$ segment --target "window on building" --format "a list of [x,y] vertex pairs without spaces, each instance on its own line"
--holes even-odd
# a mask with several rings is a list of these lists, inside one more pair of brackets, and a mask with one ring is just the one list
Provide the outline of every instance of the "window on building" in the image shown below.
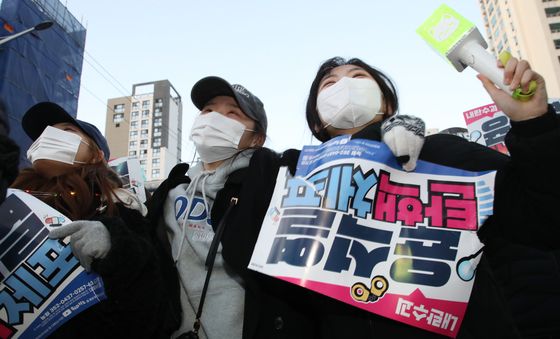
[[139,162],[141,166],[145,166],[146,164],[146,160],[140,160]]
[[148,158],[147,157],[147,153],[148,153],[147,149],[141,149],[140,152],[140,156],[138,156],[142,159]]
[[492,16],[490,22],[492,27],[496,27],[495,26],[497,22],[497,16],[495,15],[496,16]]
[[130,138],[136,138],[138,134],[138,131],[136,130],[132,131],[131,130],[129,134]]
[[131,119],[137,119],[139,115],[139,112],[137,111],[132,111],[131,114]]
[[134,157],[138,154],[137,153],[134,149],[134,151],[129,151],[129,156]]
[[162,112],[161,108],[155,108],[154,112],[154,116],[156,117],[160,117],[162,116]]
[[113,109],[115,113],[124,113],[125,107],[125,105],[123,104],[116,104]]
[[499,27],[496,27],[496,28],[493,35],[494,39],[494,40],[498,40],[501,33],[501,31]]
[[160,159],[159,158],[156,158],[152,159],[152,166],[157,165],[161,164],[160,163]]
[[152,169],[152,178],[159,178],[160,172],[160,170],[158,169]]
[[131,121],[130,125],[131,129],[135,129],[138,128],[138,121]]
[[150,105],[150,100],[146,100],[142,101],[142,109],[148,109]]
[[157,127],[153,129],[153,135],[154,137],[158,137],[161,136],[161,128],[159,127]]
[[149,117],[149,112],[151,111],[147,110],[142,110],[142,118]]
[[163,105],[163,99],[161,98],[157,98],[155,101],[155,107],[162,107]]
[[159,156],[160,152],[160,149],[159,148],[155,148],[153,149],[152,150],[152,156]]
[[550,29],[552,33],[555,33],[560,32],[560,23],[552,23],[548,26],[550,26]]
[[124,119],[124,113],[115,113],[117,114],[113,114],[113,123],[119,123],[123,121]]
[[497,52],[498,54],[502,52],[503,48],[503,43],[501,40],[497,46]]
[[149,125],[149,120],[142,120],[141,123],[141,127],[143,128],[147,128]]
[[142,149],[146,149],[148,145],[148,140],[146,139],[144,139],[140,141],[140,148]]
[[556,49],[560,49],[560,39],[555,39],[554,42]]
[[147,138],[149,133],[149,130],[147,129],[142,129],[141,131],[141,135],[143,138]]
[[132,109],[138,109],[139,107],[139,102],[133,102],[132,105]]
[[161,145],[161,138],[154,138],[153,141],[153,147],[160,147]]
[[551,7],[549,8],[545,8],[545,12],[547,17],[555,17],[560,16],[560,7]]
[[130,141],[129,144],[129,148],[135,148],[137,145],[137,141]]
[[158,118],[154,119],[154,126],[157,127],[162,126],[162,118]]

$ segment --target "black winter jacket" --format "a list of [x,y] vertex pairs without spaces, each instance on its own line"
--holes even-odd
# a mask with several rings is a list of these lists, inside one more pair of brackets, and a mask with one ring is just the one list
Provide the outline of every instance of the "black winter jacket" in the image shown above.
[[[552,165],[560,156],[560,131],[558,119],[551,109],[545,116],[519,123],[512,122],[512,128],[506,139],[511,157],[455,136],[439,134],[427,137],[420,158],[438,164],[474,171],[497,170],[494,214],[481,229],[480,236],[486,247],[477,271],[474,287],[458,338],[519,338],[521,332],[524,337],[555,338],[560,334],[560,313],[555,306],[560,303],[560,271],[557,259],[560,227],[559,215],[554,213],[554,208],[560,200],[557,170]],[[296,286],[247,269],[254,246],[275,185],[275,180],[280,166],[289,166],[294,171],[300,151],[290,150],[279,155],[265,148],[255,152],[248,168],[231,177],[216,198],[212,214],[212,219],[218,221],[232,195],[240,199],[229,218],[222,241],[224,259],[245,280],[246,294],[244,328],[244,338],[442,338],[438,335],[381,317]],[[374,124],[355,134],[354,138],[380,140],[380,124]]]
[[161,261],[159,252],[154,246],[154,242],[149,233],[148,222],[137,210],[129,209],[118,203],[119,217],[109,217],[101,216],[96,219],[101,221],[109,231],[111,239],[111,248],[107,256],[103,259],[93,261],[92,270],[100,275],[104,283],[105,290],[108,298],[80,313],[53,333],[49,338],[169,338],[173,329],[167,319],[170,315],[169,302],[166,297],[163,279],[160,270]]
[[4,201],[7,189],[18,175],[19,153],[19,146],[11,139],[7,135],[3,135],[0,130],[0,204]]

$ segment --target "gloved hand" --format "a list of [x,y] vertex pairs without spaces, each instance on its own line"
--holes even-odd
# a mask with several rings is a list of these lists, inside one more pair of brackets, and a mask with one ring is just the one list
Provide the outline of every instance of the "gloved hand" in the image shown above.
[[397,115],[385,120],[382,125],[382,140],[391,150],[393,154],[397,157],[397,161],[402,165],[405,171],[414,171],[418,158],[424,142],[425,124],[422,119],[413,116],[405,115]]
[[49,234],[49,238],[54,239],[61,239],[70,236],[70,243],[73,253],[78,259],[87,272],[90,272],[93,259],[101,259],[107,256],[111,246],[110,235],[106,227],[100,221],[80,220],[52,229]]

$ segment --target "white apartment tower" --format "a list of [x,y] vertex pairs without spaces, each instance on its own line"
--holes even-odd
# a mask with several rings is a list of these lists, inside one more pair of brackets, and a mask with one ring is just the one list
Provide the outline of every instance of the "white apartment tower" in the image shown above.
[[181,97],[168,80],[134,84],[131,96],[109,99],[107,105],[107,115],[105,133],[111,152],[112,159],[126,156],[138,158],[147,180],[147,189],[151,181],[156,186],[161,180],[166,178],[172,168],[181,161],[182,107]]
[[492,52],[497,55],[503,50],[508,50],[516,57],[528,60],[532,67],[545,78],[549,97],[554,98],[560,98],[560,0],[479,0],[482,15],[486,28],[487,40]]

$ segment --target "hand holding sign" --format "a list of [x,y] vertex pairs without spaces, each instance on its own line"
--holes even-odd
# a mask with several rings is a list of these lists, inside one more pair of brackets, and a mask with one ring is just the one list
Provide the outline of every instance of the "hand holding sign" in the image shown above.
[[103,223],[96,221],[80,220],[82,221],[75,221],[69,224],[52,229],[49,234],[49,238],[54,239],[64,238],[70,235],[70,242],[73,254],[78,258],[82,266],[89,272],[91,268],[92,259],[103,259],[108,253],[111,246],[110,235]]
[[423,120],[413,116],[403,115],[399,115],[390,118],[383,122],[382,129],[382,137],[383,141],[390,149],[397,159],[402,165],[405,171],[413,171],[424,143],[425,125]]

